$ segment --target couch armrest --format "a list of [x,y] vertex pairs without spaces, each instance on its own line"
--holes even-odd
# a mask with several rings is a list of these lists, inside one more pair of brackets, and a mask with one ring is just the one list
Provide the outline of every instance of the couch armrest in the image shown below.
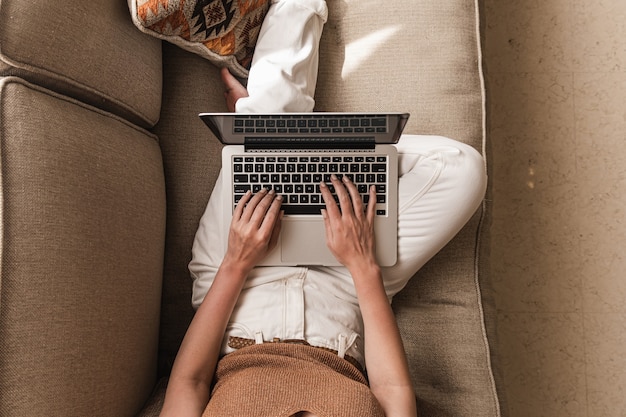
[[161,155],[156,137],[119,118],[15,78],[0,79],[0,221],[0,415],[120,416],[137,414],[148,397],[156,380],[157,352],[165,228],[165,194]]

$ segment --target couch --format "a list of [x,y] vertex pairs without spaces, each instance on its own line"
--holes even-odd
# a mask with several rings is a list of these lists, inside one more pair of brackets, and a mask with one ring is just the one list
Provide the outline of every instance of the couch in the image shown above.
[[[139,31],[131,20],[127,0],[0,1],[0,416],[158,416],[172,363],[191,317],[191,281],[187,268],[194,233],[220,169],[220,145],[196,115],[202,111],[225,111],[217,66],[198,55]],[[328,0],[330,15],[323,34],[316,111],[410,111],[407,133],[444,135],[469,143],[489,158],[485,126],[485,93],[481,63],[479,6],[475,0],[407,0],[391,2]],[[406,346],[421,416],[500,416],[504,400],[499,383],[491,286],[488,271],[489,196],[464,229],[414,277],[393,302]]]

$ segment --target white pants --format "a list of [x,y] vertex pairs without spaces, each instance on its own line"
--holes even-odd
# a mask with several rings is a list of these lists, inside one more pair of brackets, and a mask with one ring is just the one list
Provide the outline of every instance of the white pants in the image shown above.
[[324,23],[327,19],[328,12],[325,0],[273,0],[260,30],[251,65],[247,86],[249,97],[239,99],[235,106],[237,112],[258,113],[309,112],[314,108],[314,94],[317,80],[319,51],[319,43]]
[[[391,267],[383,268],[385,287],[390,299],[405,286],[409,279],[456,234],[469,219],[483,200],[486,184],[486,175],[482,156],[470,146],[443,137],[404,135],[397,145],[399,153],[399,196],[398,263]],[[326,347],[351,356],[362,362],[364,357],[362,338],[363,325],[352,278],[344,267],[258,267],[252,271],[240,296],[227,331],[225,341],[231,336],[268,341],[274,339],[305,339],[312,345]],[[195,237],[189,269],[194,280],[192,302],[195,308],[199,306],[211,285],[226,250],[227,236],[223,227],[215,220],[222,218],[222,182],[220,177],[217,182]],[[222,353],[233,351],[224,345]]]
[[[405,286],[409,279],[457,233],[473,214],[485,195],[486,179],[483,157],[471,147],[444,137],[404,135],[397,145],[399,153],[399,196],[398,261],[395,266],[382,269],[389,300]],[[252,271],[238,300],[224,339],[223,355],[232,351],[225,345],[230,336],[266,341],[274,339],[305,339],[312,345],[330,348],[339,352],[340,356],[347,354],[363,363],[363,324],[352,279],[344,267],[259,267]],[[240,112],[301,112],[312,111],[317,72],[319,39],[327,14],[324,0],[274,0],[262,26],[250,72],[248,87],[249,97],[237,101],[236,110]],[[200,223],[194,242],[189,269],[194,280],[192,302],[194,308],[198,308],[210,287],[227,248],[227,233],[217,219],[222,219],[222,180],[220,176]]]

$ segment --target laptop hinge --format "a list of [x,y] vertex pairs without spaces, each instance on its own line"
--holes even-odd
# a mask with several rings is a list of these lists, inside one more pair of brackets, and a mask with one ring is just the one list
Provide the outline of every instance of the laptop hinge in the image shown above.
[[284,150],[292,151],[305,150],[373,150],[376,146],[374,137],[310,137],[247,137],[244,142],[246,151],[263,150],[273,150],[277,151]]

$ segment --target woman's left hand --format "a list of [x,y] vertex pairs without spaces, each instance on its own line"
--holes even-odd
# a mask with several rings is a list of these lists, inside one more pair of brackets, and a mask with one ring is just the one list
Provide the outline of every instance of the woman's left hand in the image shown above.
[[248,97],[248,93],[246,88],[231,74],[227,68],[221,68],[221,78],[225,88],[224,95],[225,100],[228,111],[232,112],[236,112],[236,102],[241,98]]
[[374,224],[376,195],[375,188],[371,187],[369,191],[369,203],[365,209],[360,195],[354,183],[345,175],[341,181],[333,174],[331,180],[339,200],[339,207],[335,201],[327,185],[322,183],[320,187],[327,208],[321,212],[325,223],[327,245],[337,260],[350,270],[354,268],[368,266],[376,263],[375,254]]

